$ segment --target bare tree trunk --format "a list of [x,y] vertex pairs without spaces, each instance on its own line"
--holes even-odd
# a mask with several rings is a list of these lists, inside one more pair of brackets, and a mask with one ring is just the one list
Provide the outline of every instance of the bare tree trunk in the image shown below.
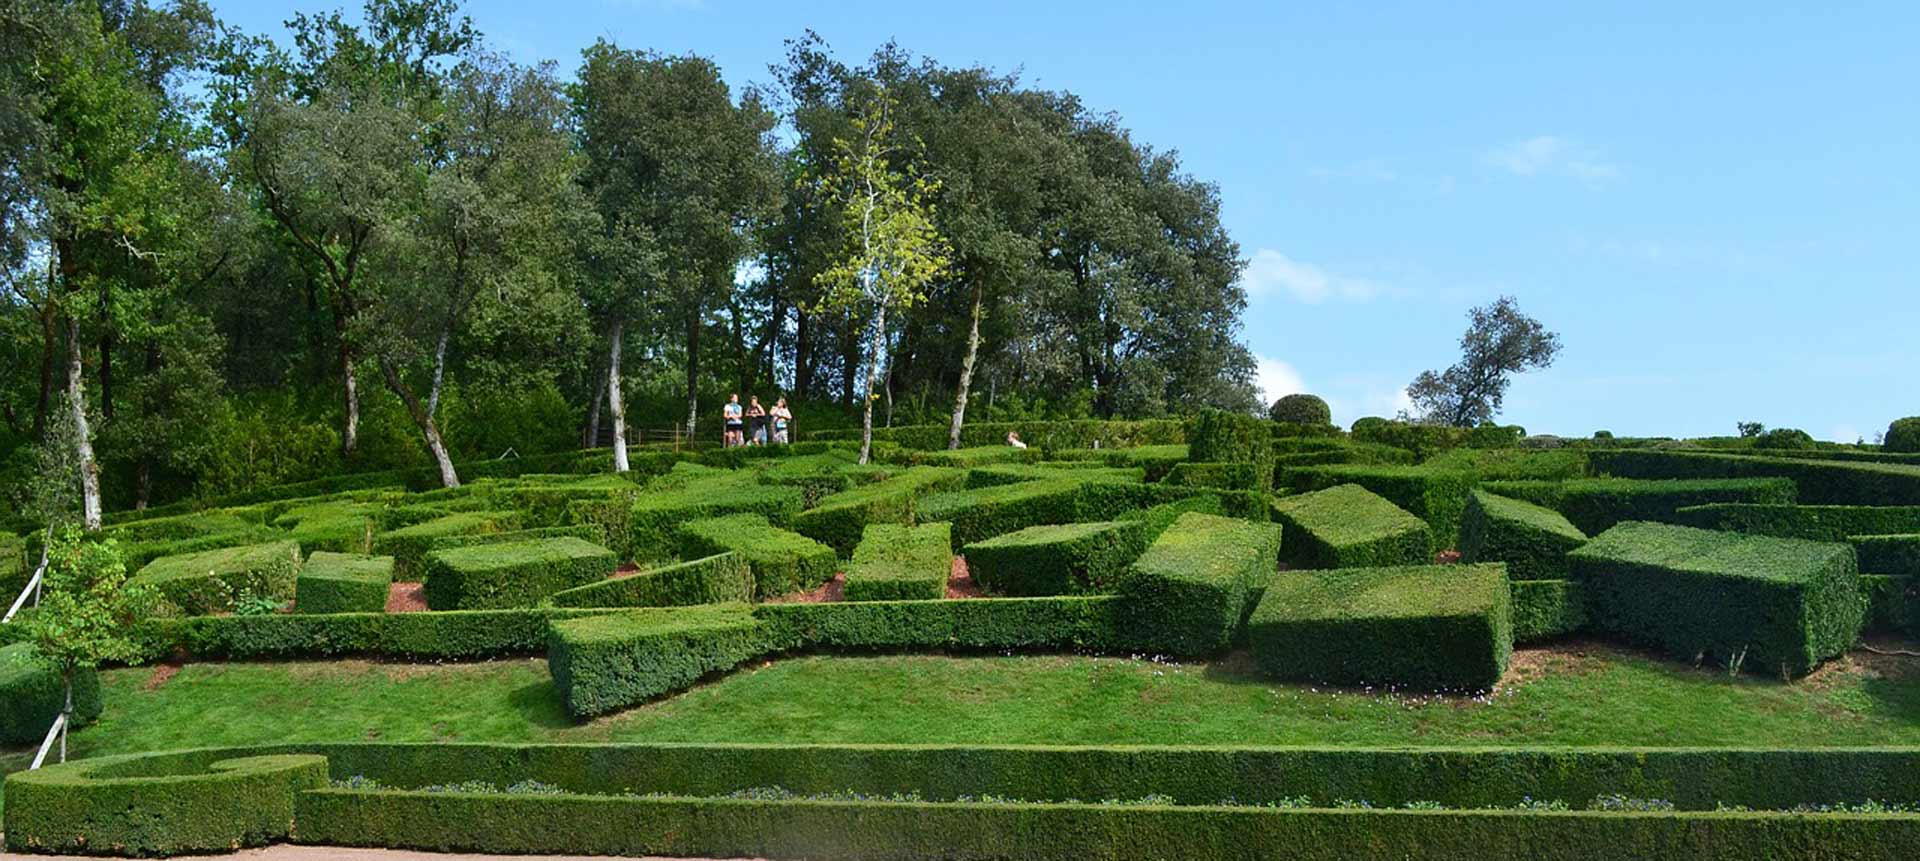
[[953,450],[960,448],[963,428],[973,374],[976,362],[980,340],[980,327],[982,312],[982,285],[976,280],[971,305],[970,326],[966,352],[964,355],[956,392],[955,404],[950,427],[948,449]]
[[342,452],[344,456],[351,457],[357,449],[357,433],[359,421],[359,399],[353,365],[353,354],[350,346],[345,339],[345,334],[341,333],[338,354],[343,387],[343,403]]
[[450,317],[439,333],[434,354],[432,377],[427,406],[427,411],[430,416],[437,417],[439,403],[443,389],[446,356],[452,328],[452,320]]
[[41,312],[43,344],[42,349],[39,391],[33,426],[33,439],[38,440],[43,437],[47,416],[51,407],[51,400],[54,383],[58,336],[54,306],[50,288]]
[[804,306],[796,306],[796,322],[794,380],[794,393],[803,397],[809,395],[813,387],[814,366],[815,356],[811,341],[811,316]]
[[886,322],[886,306],[882,302],[879,307],[871,348],[872,354],[868,366],[866,377],[866,396],[863,411],[862,443],[857,463],[864,465],[870,462],[872,443],[873,391],[876,384],[878,366],[884,344],[884,337]]
[[98,466],[95,460],[85,401],[83,361],[78,317],[69,314],[67,338],[68,365],[67,395],[74,422],[74,445],[81,477],[83,528],[91,533],[101,528],[102,516]]
[[134,506],[135,510],[144,510],[148,508],[151,494],[152,472],[152,456],[143,454],[137,464],[136,479],[136,497]]
[[450,488],[460,487],[460,482],[433,416],[424,406],[415,392],[402,378],[397,367],[389,359],[383,358],[378,362],[389,389],[399,396],[409,413],[424,436],[439,472],[443,487]]
[[[593,386],[591,399],[585,425],[582,432],[580,448],[587,449],[594,448],[597,441],[601,407],[607,390],[604,380],[601,384]],[[596,377],[604,377],[604,374],[595,374]]]
[[697,389],[700,334],[700,316],[697,310],[689,315],[687,322],[687,395],[688,415],[686,427],[687,437],[690,442],[697,438],[696,434],[698,413],[698,393]]
[[[613,451],[615,471],[623,473],[630,470],[627,448],[624,409],[621,390],[621,368],[624,327],[624,319],[616,314],[611,323],[609,335],[610,349],[606,395],[613,426]],[[597,423],[594,430],[597,435]]]

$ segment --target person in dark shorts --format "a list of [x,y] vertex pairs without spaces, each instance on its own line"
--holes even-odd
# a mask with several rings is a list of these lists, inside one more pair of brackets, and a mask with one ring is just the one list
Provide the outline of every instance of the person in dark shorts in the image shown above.
[[757,395],[749,395],[750,403],[746,412],[750,432],[749,445],[764,446],[768,445],[768,412],[759,401]]
[[743,410],[737,393],[730,394],[730,400],[723,408],[723,447],[731,447],[743,445]]

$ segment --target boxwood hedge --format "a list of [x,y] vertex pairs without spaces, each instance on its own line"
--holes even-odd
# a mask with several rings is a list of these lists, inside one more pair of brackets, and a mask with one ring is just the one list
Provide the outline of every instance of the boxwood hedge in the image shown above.
[[1287,572],[1273,578],[1249,620],[1248,633],[1255,659],[1263,672],[1276,678],[1350,685],[1401,686],[1441,690],[1484,690],[1493,687],[1505,670],[1512,645],[1511,596],[1504,565],[1496,564],[1392,567]]
[[591,617],[556,620],[552,625],[549,665],[555,684],[570,713],[582,717],[606,713],[685,688],[707,674],[727,670],[768,651],[765,639],[747,604],[729,604],[692,607],[639,609]]
[[1855,549],[1860,570],[1865,573],[1906,576],[1920,576],[1920,533],[1875,535],[1856,535],[1849,538],[1849,542]]
[[847,651],[956,650],[1002,650],[1015,649],[1167,652],[1126,626],[1124,599],[1112,596],[1066,597],[757,604],[752,612],[762,623],[770,648],[781,650],[812,649]]
[[1854,535],[1888,535],[1920,532],[1920,506],[1863,506],[1716,503],[1680,508],[1672,522],[1703,528],[1824,541],[1843,541]]
[[1117,592],[1128,600],[1122,607],[1127,614],[1125,631],[1165,653],[1175,655],[1206,655],[1228,647],[1254,583],[1276,569],[1282,541],[1281,529],[1273,525],[1192,512],[1180,515],[1118,579]]
[[921,500],[914,515],[923,522],[945,521],[952,524],[953,548],[958,551],[967,544],[1034,525],[1065,523],[1076,520],[1076,501],[1083,483],[1070,477],[935,494]]
[[746,559],[752,570],[756,598],[765,599],[814,588],[832,578],[838,567],[837,555],[832,548],[799,534],[775,527],[763,516],[756,514],[736,514],[681,524],[679,532],[680,555],[684,558],[698,558],[731,551]]
[[452,548],[428,552],[424,561],[426,602],[433,610],[470,610],[532,607],[551,594],[607,579],[613,572],[617,561],[611,550],[578,538],[560,537]]
[[1285,473],[1288,483],[1295,491],[1315,491],[1346,484],[1357,484],[1422,519],[1429,526],[1431,550],[1455,548],[1468,491],[1476,480],[1471,472],[1422,466],[1371,466],[1333,465],[1290,469]]
[[1557,579],[1553,580],[1511,580],[1513,641],[1517,644],[1549,640],[1578,632],[1587,625],[1586,602],[1583,585],[1576,581]]
[[627,576],[604,580],[554,593],[545,602],[558,607],[603,607],[610,608],[675,606],[752,601],[754,594],[753,574],[745,557],[732,551],[693,560],[651,568]]
[[394,560],[390,557],[317,551],[310,556],[300,570],[296,585],[295,608],[300,613],[384,612],[393,578]]
[[294,598],[297,573],[301,562],[298,543],[289,540],[219,549],[157,559],[140,569],[133,580],[153,586],[167,603],[188,615],[230,611],[243,593],[285,601]]
[[137,625],[132,633],[147,660],[180,654],[199,660],[259,660],[356,656],[416,660],[466,660],[541,654],[548,646],[548,621],[613,612],[601,609],[544,608],[528,609],[393,613],[283,614],[240,616],[203,616],[148,620]]
[[1734,502],[1760,504],[1789,504],[1794,501],[1795,485],[1785,478],[1760,478],[1657,480],[1603,479],[1570,480],[1559,487],[1556,507],[1578,528],[1589,535],[1598,534],[1618,523],[1631,520],[1674,522],[1678,509],[1717,502]]
[[1097,522],[1034,526],[967,545],[965,551],[969,573],[983,588],[1000,595],[1029,596],[1111,593],[1123,572],[1145,549],[1150,540],[1147,520],[1116,522]]
[[907,526],[899,524],[879,523],[868,525],[848,567],[842,596],[848,601],[927,599],[945,599],[953,561],[950,525],[942,522]]
[[1462,562],[1505,562],[1511,577],[1516,580],[1550,579],[1564,576],[1566,569],[1565,553],[1586,542],[1586,536],[1563,516],[1553,510],[1475,489],[1470,496],[1462,527],[1460,546]]
[[1619,477],[1649,479],[1779,477],[1791,479],[1797,487],[1797,500],[1804,504],[1873,505],[1920,505],[1920,466],[1914,465],[1810,460],[1792,457],[1768,457],[1689,451],[1622,449],[1591,451],[1590,462],[1596,472]]
[[426,554],[432,550],[436,541],[449,537],[499,532],[514,529],[519,525],[519,515],[512,512],[486,511],[470,511],[442,515],[375,535],[373,542],[373,553],[395,557],[396,575],[403,579],[419,577],[420,573],[417,569]]
[[861,540],[866,526],[877,523],[910,523],[915,519],[916,500],[932,493],[957,490],[965,484],[967,473],[963,470],[941,467],[917,467],[881,481],[857,487],[823,498],[813,507],[797,514],[793,519],[794,531],[832,547],[842,557],[850,556]]
[[1703,530],[1664,524],[1629,522],[1612,528],[1569,555],[1573,576],[1584,583],[1591,624],[1596,628],[1692,661],[1708,655],[1730,666],[1785,676],[1801,675],[1852,646],[1862,625],[1867,603],[1860,590],[1853,553],[1847,545]]
[[[58,673],[37,658],[31,644],[23,642],[0,646],[0,746],[38,744],[65,706],[65,687]],[[92,722],[100,713],[102,708],[98,675],[92,668],[84,668],[74,675],[74,720],[76,726]]]
[[1430,529],[1424,521],[1359,485],[1348,484],[1272,501],[1273,517],[1283,526],[1285,537],[1281,545],[1282,557],[1295,568],[1371,567],[1431,563]]

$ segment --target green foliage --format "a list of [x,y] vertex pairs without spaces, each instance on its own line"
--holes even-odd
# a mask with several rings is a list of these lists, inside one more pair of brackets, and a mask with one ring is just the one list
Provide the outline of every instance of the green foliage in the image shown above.
[[952,524],[952,537],[956,551],[968,544],[1031,526],[1076,521],[1076,505],[1083,483],[1073,478],[1060,478],[934,494],[921,499],[916,506],[915,518],[924,522],[944,521]]
[[420,566],[437,541],[449,537],[500,532],[515,528],[519,522],[519,515],[512,512],[486,511],[466,511],[436,517],[375,535],[372,549],[374,553],[395,557],[397,575],[404,577],[422,577]]
[[435,550],[428,553],[423,561],[426,601],[433,610],[474,610],[530,607],[552,594],[607,579],[613,572],[618,562],[611,550],[574,537],[559,537]]
[[868,524],[848,566],[843,595],[847,601],[865,601],[945,598],[953,560],[950,524],[940,522],[909,526],[886,523]]
[[1513,480],[1545,480],[1558,481],[1585,477],[1587,470],[1587,457],[1585,451],[1578,449],[1459,448],[1439,453],[1423,462],[1426,467],[1473,473],[1481,482]]
[[[1126,570],[1159,534],[1150,534],[1147,520],[1123,522],[1098,522],[1034,526],[970,544],[964,548],[970,574],[982,587],[997,594],[1016,596],[1037,596],[1111,593]],[[1169,520],[1160,531],[1172,525]]]
[[897,475],[823,498],[813,507],[794,516],[792,520],[795,531],[828,545],[842,556],[852,555],[868,525],[881,523],[908,523],[915,520],[916,501],[931,493],[957,490],[966,482],[967,473],[954,468],[929,466],[911,468]]
[[1855,550],[1860,570],[1865,573],[1910,576],[1920,576],[1920,533],[1880,535],[1855,535],[1848,538]]
[[773,648],[863,652],[875,650],[1032,650],[1171,651],[1128,625],[1124,599],[1111,596],[1085,597],[1000,598],[977,600],[919,600],[762,604],[754,608]]
[[1268,415],[1272,421],[1281,423],[1313,425],[1330,425],[1332,421],[1330,408],[1324,399],[1314,395],[1303,393],[1298,393],[1280,397],[1270,407]]
[[737,553],[727,552],[699,559],[652,568],[624,576],[556,592],[547,601],[558,607],[602,607],[609,608],[674,606],[751,601],[754,595],[753,573],[745,557]]
[[1370,466],[1335,465],[1289,469],[1286,476],[1290,485],[1297,491],[1316,491],[1344,484],[1357,484],[1424,520],[1428,525],[1433,549],[1448,549],[1456,546],[1468,491],[1476,481],[1472,473],[1430,467]]
[[698,520],[681,525],[679,532],[680,555],[684,558],[697,558],[732,551],[746,559],[752,570],[756,598],[764,599],[815,588],[830,579],[837,569],[838,559],[832,548],[799,534],[774,527],[765,517],[757,514],[736,514],[722,517]]
[[1527,580],[1513,579],[1510,583],[1512,595],[1512,619],[1513,639],[1516,644],[1551,640],[1581,631],[1588,621],[1584,588],[1581,583],[1567,580]]
[[394,564],[393,558],[318,551],[309,556],[297,579],[294,606],[297,612],[311,614],[360,612],[371,613],[384,612],[392,581]]
[[1175,465],[1164,479],[1166,483],[1175,485],[1233,490],[1250,490],[1262,492],[1271,487],[1272,467],[1254,463],[1216,462],[1187,462]]
[[553,622],[549,662],[555,685],[573,716],[583,717],[606,713],[686,688],[703,676],[732,668],[767,651],[759,624],[744,604],[642,609]]
[[1512,642],[1511,599],[1504,565],[1480,565],[1395,567],[1286,572],[1271,581],[1247,625],[1254,656],[1263,672],[1276,678],[1365,686],[1397,686],[1439,690],[1483,690],[1492,688],[1506,668]]
[[1253,465],[1255,484],[1248,488],[1264,492],[1271,488],[1273,451],[1269,426],[1254,416],[1217,410],[1202,411],[1193,421],[1187,435],[1191,461],[1198,463],[1244,463]]
[[1853,506],[1740,503],[1711,503],[1678,509],[1672,519],[1675,523],[1702,528],[1823,541],[1843,541],[1858,535],[1885,535],[1920,532],[1920,506]]
[[967,471],[966,488],[970,489],[1058,478],[1082,481],[1141,482],[1145,480],[1145,469],[1137,467],[1114,467],[1102,466],[1099,461],[1053,461],[1030,464],[1010,464],[972,468]]
[[[1014,431],[1033,449],[1057,453],[1094,450],[1114,454],[1139,447],[1183,445],[1187,442],[1186,422],[1168,419],[1153,419],[1134,421],[1082,420],[1064,421],[968,422],[962,429],[962,447],[1006,447],[1005,436]],[[950,425],[939,424],[898,426],[874,429],[874,440],[895,442],[906,448],[930,451],[944,449],[947,443]],[[858,429],[817,431],[807,434],[811,440],[858,440]]]
[[301,658],[367,657],[426,661],[487,659],[542,654],[547,647],[549,620],[609,613],[600,609],[518,609],[397,613],[279,614],[264,616],[205,616],[148,620],[130,631],[142,658],[158,658],[178,653],[204,660],[275,660]]
[[1285,530],[1280,555],[1295,568],[1334,568],[1424,564],[1433,560],[1428,527],[1422,520],[1357,484],[1344,484],[1306,494],[1276,499],[1272,504],[1273,516]]
[[[65,707],[66,690],[60,672],[52,664],[41,659],[31,643],[21,642],[0,646],[0,745],[19,746],[39,743]],[[73,675],[73,727],[89,724],[99,716],[102,706],[98,676],[93,665],[79,664]]]
[[88,759],[10,776],[7,780],[6,835],[8,848],[32,852],[100,853],[141,856],[224,852],[286,840],[296,819],[296,795],[328,785],[327,759],[319,755],[233,756],[202,751],[188,753]]
[[1811,449],[1816,445],[1811,435],[1802,430],[1790,428],[1773,428],[1760,433],[1754,440],[1753,446],[1757,449]]
[[1883,445],[1885,451],[1899,453],[1920,453],[1920,416],[1897,419],[1891,422],[1884,436]]
[[1467,429],[1438,424],[1429,424],[1395,421],[1374,417],[1357,419],[1352,428],[1352,437],[1355,441],[1375,443],[1412,451],[1417,458],[1423,461],[1441,452],[1465,445]]
[[1594,628],[1690,661],[1707,655],[1729,666],[1785,676],[1807,674],[1822,661],[1853,646],[1867,605],[1859,587],[1853,554],[1847,545],[1709,531],[1662,524],[1628,522],[1612,528],[1569,554],[1574,579],[1584,582],[1588,609]]
[[1129,634],[1165,653],[1175,655],[1204,655],[1225,649],[1240,622],[1250,589],[1276,569],[1281,546],[1281,529],[1272,525],[1191,512],[1181,515],[1140,556],[1119,579],[1118,592],[1128,600],[1124,606]]
[[1915,577],[1910,575],[1861,574],[1861,588],[1867,599],[1868,607],[1863,627],[1865,631],[1886,634],[1910,634],[1920,627],[1920,597],[1916,596],[1914,588]]
[[1587,541],[1586,535],[1554,510],[1476,490],[1471,494],[1463,523],[1460,547],[1463,563],[1503,562],[1514,580],[1540,580],[1564,577],[1566,570],[1565,554]]
[[1587,479],[1565,482],[1558,490],[1557,509],[1587,535],[1598,534],[1625,520],[1672,522],[1681,508],[1713,503],[1789,504],[1794,501],[1795,485],[1786,479],[1749,478],[1743,479],[1660,480]]
[[1627,478],[1648,479],[1782,477],[1794,480],[1799,503],[1825,505],[1920,505],[1920,466],[1888,463],[1823,461],[1780,455],[1764,457],[1692,451],[1617,449],[1590,452],[1592,468],[1598,473]]
[[[737,514],[755,514],[777,523],[786,523],[799,513],[804,494],[799,487],[758,484],[750,474],[714,470],[693,479],[681,464],[674,472],[657,480],[634,500],[624,522],[602,522],[612,546],[622,557],[642,561],[670,558],[674,554],[677,529],[688,521]],[[624,543],[616,536],[625,535]]]
[[1467,428],[1490,423],[1503,407],[1504,395],[1514,374],[1551,366],[1560,348],[1559,337],[1536,320],[1520,312],[1513,297],[1501,296],[1493,303],[1471,309],[1469,327],[1460,340],[1462,359],[1442,372],[1424,371],[1405,389],[1416,417],[1427,423]]
[[279,541],[166,557],[153,561],[141,569],[130,582],[153,589],[171,606],[189,615],[231,611],[243,593],[286,601],[293,598],[301,559],[298,544],[292,541]]

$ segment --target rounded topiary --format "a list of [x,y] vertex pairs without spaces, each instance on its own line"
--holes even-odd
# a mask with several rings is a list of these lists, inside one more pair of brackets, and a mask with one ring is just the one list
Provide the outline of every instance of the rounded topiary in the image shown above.
[[1369,416],[1358,419],[1352,424],[1350,431],[1357,436],[1370,432],[1375,432],[1389,424],[1389,420],[1383,417]]
[[1802,430],[1791,428],[1775,428],[1763,432],[1756,439],[1754,447],[1765,449],[1804,449],[1813,448],[1815,443],[1811,435]]
[[1269,412],[1269,418],[1276,422],[1294,424],[1327,425],[1332,423],[1330,407],[1325,400],[1312,394],[1297,393],[1284,396],[1273,403]]
[[1604,430],[1598,430],[1593,433],[1593,439],[1598,440],[1613,440],[1615,437],[1611,431],[1602,429]]
[[1885,450],[1891,452],[1920,452],[1920,416],[1897,419],[1890,424],[1883,441]]

